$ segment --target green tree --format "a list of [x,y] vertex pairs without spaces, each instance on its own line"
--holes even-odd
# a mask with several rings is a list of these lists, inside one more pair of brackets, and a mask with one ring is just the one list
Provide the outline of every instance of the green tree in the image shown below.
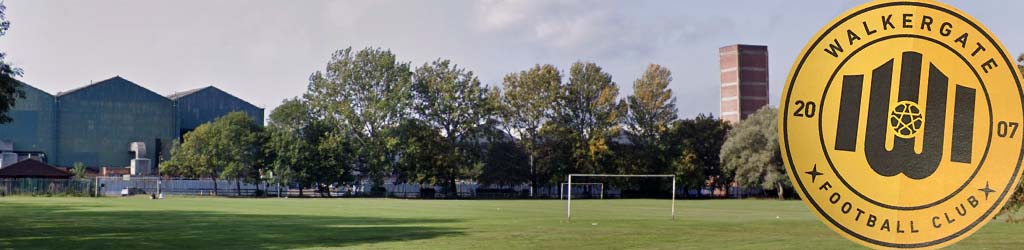
[[276,171],[284,173],[282,180],[299,184],[301,197],[304,188],[313,187],[323,196],[330,196],[329,187],[333,184],[340,184],[350,182],[352,177],[351,157],[354,156],[345,134],[332,129],[328,122],[315,116],[312,112],[307,102],[298,98],[294,98],[286,101],[271,113],[270,121],[271,141],[268,147],[274,156],[274,163],[273,167]]
[[224,164],[221,179],[236,179],[236,195],[241,195],[240,188],[241,182],[252,183],[259,183],[259,168],[262,164],[264,138],[263,129],[250,116],[243,112],[232,112],[212,122],[218,136],[212,146],[217,150],[216,154],[224,159],[220,161]]
[[[688,191],[692,187],[698,189],[697,196],[701,196],[702,189],[707,181],[707,177],[702,170],[704,169],[700,162],[700,158],[694,149],[686,147],[672,164],[674,172],[679,182],[678,185]],[[685,196],[690,192],[684,192]]]
[[81,162],[77,162],[73,164],[73,167],[70,172],[73,174],[74,178],[86,178],[87,172],[86,166],[82,163]]
[[580,141],[578,134],[574,133],[571,129],[564,127],[560,124],[552,121],[545,124],[539,131],[539,142],[537,145],[536,168],[543,170],[537,172],[537,177],[541,182],[551,184],[558,184],[565,180],[568,174],[577,173],[577,163],[574,159],[574,143]]
[[311,127],[311,135],[318,134],[322,136],[313,136],[308,139],[310,144],[314,146],[312,163],[309,173],[311,177],[311,181],[316,185],[318,191],[323,196],[330,196],[329,187],[333,184],[351,183],[354,179],[352,165],[352,158],[356,152],[346,134],[338,133],[333,131],[322,121],[315,121]]
[[514,140],[510,139],[508,140],[495,140],[487,145],[487,154],[486,161],[477,180],[482,184],[487,185],[491,184],[512,186],[531,182],[529,170],[529,154],[516,144]]
[[546,65],[536,65],[530,69],[505,75],[501,89],[491,92],[499,97],[491,99],[496,102],[499,109],[498,116],[506,133],[518,138],[516,145],[526,152],[528,159],[526,172],[532,189],[536,190],[542,182],[547,182],[545,177],[550,173],[536,163],[542,150],[539,148],[541,127],[553,116],[554,108],[559,92],[562,76],[558,69],[554,66],[545,64]]
[[456,156],[452,155],[451,144],[433,127],[421,120],[410,119],[403,122],[401,126],[394,131],[402,142],[401,146],[402,154],[400,158],[398,171],[405,181],[420,183],[443,183],[447,184],[451,169],[447,168]]
[[573,143],[573,160],[576,166],[573,171],[582,172],[607,172],[614,171],[606,166],[601,166],[600,162],[610,155],[609,142],[612,136],[616,136],[620,133],[619,124],[626,111],[627,106],[618,100],[619,88],[612,80],[612,76],[604,72],[601,67],[589,62],[575,62],[570,69],[569,82],[561,87],[555,111],[555,121],[573,133],[577,139]]
[[[301,187],[307,187],[309,175],[307,164],[309,159],[311,159],[308,155],[313,148],[308,145],[299,135],[294,132],[278,126],[268,126],[266,129],[268,139],[264,149],[268,158],[270,170],[274,177],[271,182],[277,184],[287,186],[291,184],[297,184]],[[300,187],[300,196],[302,191]]]
[[267,132],[268,140],[264,149],[268,158],[268,162],[275,176],[276,182],[284,185],[299,184],[299,195],[303,196],[303,189],[315,185],[320,189],[320,183],[330,183],[346,170],[344,164],[337,165],[325,159],[324,155],[333,154],[332,152],[320,152],[319,142],[327,136],[322,128],[320,120],[314,119],[306,103],[297,98],[286,100],[271,112]]
[[[634,93],[626,98],[627,102],[628,112],[625,116],[624,123],[628,131],[630,145],[624,145],[618,146],[615,154],[621,173],[665,173],[670,171],[670,162],[680,152],[670,151],[672,141],[668,136],[670,126],[677,118],[677,111],[669,84],[672,80],[671,73],[668,69],[656,64],[650,64],[642,75],[633,82]],[[642,180],[643,187],[660,189],[661,181],[649,179]]]
[[182,141],[174,141],[169,160],[159,165],[161,174],[193,178],[211,178],[214,182],[214,189],[213,191],[215,195],[219,192],[217,182],[223,169],[224,164],[219,161],[223,160],[219,156],[214,154],[216,151],[212,145],[217,137],[211,123],[206,123],[199,126],[192,131],[184,135]]
[[[14,121],[7,113],[15,106],[17,99],[21,98],[25,98],[24,92],[19,89],[21,83],[14,78],[23,75],[22,69],[13,66],[6,61],[6,53],[0,50],[0,125]],[[10,27],[10,23],[6,18],[6,6],[0,1],[0,37],[6,34]]]
[[309,184],[301,182],[308,177],[306,164],[309,160],[312,147],[302,138],[302,134],[308,125],[310,116],[306,107],[300,99],[294,98],[285,100],[270,113],[268,124],[266,128],[268,139],[264,149],[269,158],[268,162],[275,177],[274,182],[287,186],[291,183]]
[[489,97],[489,89],[483,87],[473,72],[460,68],[448,60],[439,60],[423,65],[415,70],[413,86],[414,100],[413,109],[416,117],[422,121],[432,130],[439,130],[443,145],[438,148],[446,149],[442,153],[447,156],[430,173],[437,174],[446,186],[445,190],[451,195],[456,195],[456,181],[460,178],[476,178],[480,170],[474,167],[482,164],[482,142],[487,140],[485,132],[490,128],[494,109]]
[[768,190],[776,190],[779,199],[784,199],[785,190],[792,187],[783,163],[778,141],[777,122],[777,109],[770,107],[764,107],[749,116],[738,124],[728,133],[728,137],[722,147],[721,152],[722,169],[725,175],[732,174],[736,183],[745,187],[758,187]]
[[[358,51],[347,48],[334,53],[325,70],[315,72],[310,78],[308,89],[304,96],[315,117],[323,118],[325,123],[331,128],[329,141],[348,141],[352,149],[350,158],[361,173],[368,174],[378,188],[382,186],[384,176],[394,169],[397,153],[395,149],[399,142],[389,130],[397,127],[408,114],[412,103],[412,94],[411,71],[408,63],[397,61],[396,56],[388,50],[369,48]],[[329,148],[335,145],[320,145]]]
[[668,69],[656,64],[650,64],[641,77],[633,82],[634,94],[627,97],[629,112],[625,119],[625,123],[633,135],[632,142],[648,147],[655,147],[668,130],[671,123],[677,119],[677,110],[675,106],[676,99],[672,95],[669,85],[672,79],[671,73]]
[[232,112],[212,122],[201,125],[191,132],[185,135],[183,142],[177,143],[171,154],[171,159],[166,163],[161,165],[161,173],[190,177],[209,177],[215,181],[214,194],[218,192],[216,184],[216,179],[236,179],[236,194],[241,196],[240,187],[240,181],[255,183],[258,179],[258,168],[262,159],[263,138],[262,129],[253,119],[243,112]]
[[700,114],[694,118],[681,120],[674,123],[669,134],[670,145],[669,153],[676,159],[671,163],[679,177],[681,186],[688,188],[701,188],[710,180],[713,186],[727,189],[732,180],[723,177],[720,156],[721,150],[731,126],[726,122],[707,114]]

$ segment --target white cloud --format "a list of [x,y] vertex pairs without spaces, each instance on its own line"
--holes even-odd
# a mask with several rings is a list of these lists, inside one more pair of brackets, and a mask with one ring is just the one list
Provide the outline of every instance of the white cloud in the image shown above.
[[679,15],[657,18],[635,15],[627,6],[632,3],[597,1],[565,0],[545,1],[521,0],[488,0],[476,2],[475,12],[477,27],[480,31],[501,35],[508,35],[512,39],[518,39],[538,47],[586,58],[613,56],[638,57],[645,57],[657,52],[662,47],[678,46],[679,43],[696,41],[732,29],[734,23],[724,18],[713,18],[699,19],[684,15]]
[[532,11],[531,8],[537,6],[528,1],[508,0],[486,0],[477,2],[475,10],[479,21],[479,28],[486,30],[499,30],[508,28],[527,19],[527,13]]
[[475,8],[478,26],[483,32],[503,33],[550,46],[560,48],[575,46],[598,37],[602,27],[610,22],[611,18],[604,3],[595,1],[591,2],[575,0],[538,1],[518,0],[488,0],[477,2]]

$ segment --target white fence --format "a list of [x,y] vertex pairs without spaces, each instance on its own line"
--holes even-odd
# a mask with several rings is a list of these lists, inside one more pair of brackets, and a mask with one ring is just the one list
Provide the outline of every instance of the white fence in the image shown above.
[[[213,195],[215,190],[214,185],[214,181],[210,179],[163,179],[156,177],[132,177],[126,180],[121,177],[98,177],[94,180],[98,183],[99,188],[95,192],[105,196],[115,196],[120,195],[125,191],[131,194],[153,194],[160,192],[165,194],[188,195]],[[222,196],[234,196],[238,194],[236,191],[236,182],[233,180],[216,180],[216,192]],[[257,189],[266,191],[267,187],[241,182],[239,190],[243,196],[254,196]]]
[[[122,177],[98,177],[93,180],[100,187],[92,191],[104,196],[118,196],[125,190],[132,194],[154,194],[160,192],[170,195],[188,195],[205,196],[214,194],[214,181],[210,179],[188,179],[149,177],[132,177],[125,181]],[[333,197],[360,196],[383,196],[402,198],[449,198],[442,186],[418,184],[414,183],[384,184],[385,194],[375,194],[371,192],[372,183],[365,180],[354,185],[332,186],[329,195]],[[531,197],[529,184],[511,185],[483,185],[471,182],[458,182],[457,187],[458,198],[506,199],[511,198],[527,198]],[[299,188],[263,183],[259,185],[243,182],[238,184],[233,180],[217,180],[217,196],[237,196],[240,190],[241,196],[257,196],[257,190],[262,191],[262,195],[271,196],[299,196]],[[601,197],[600,188],[590,186],[573,186],[572,191],[573,199]],[[558,185],[549,185],[533,190],[533,197],[559,198],[562,190]],[[622,189],[612,186],[607,186],[604,191],[604,198],[618,198],[623,196]],[[690,198],[699,192],[706,196],[711,195],[712,189],[698,190],[687,190],[681,187],[676,194],[689,193]],[[303,196],[318,197],[322,195],[314,189],[305,189],[301,192]],[[745,196],[742,189],[732,188],[729,196],[740,198]],[[758,194],[759,189],[744,190],[749,194]]]
[[33,196],[42,195],[47,196],[52,195],[65,196],[89,196],[93,194],[92,190],[94,189],[93,182],[83,179],[58,179],[36,178],[19,178],[15,179],[0,179],[0,196],[19,195],[28,195]]
[[[170,195],[191,195],[204,196],[208,195],[231,196],[236,196],[240,193],[244,196],[253,196],[258,195],[257,190],[268,196],[296,196],[300,194],[299,188],[263,183],[259,185],[245,182],[238,183],[233,180],[217,180],[215,193],[214,181],[210,179],[185,179],[150,177],[131,177],[126,180],[121,177],[96,177],[95,182],[99,184],[99,189],[94,191],[104,196],[117,196],[125,192],[132,194],[154,194],[158,192]],[[352,185],[338,186],[331,186],[329,195],[333,197],[379,195],[403,198],[446,198],[447,194],[442,186],[418,184],[414,183],[384,184],[385,194],[372,194],[371,190],[372,184],[369,180]],[[456,185],[458,197],[467,198],[518,198],[529,197],[529,185],[490,185],[486,186],[470,182],[461,182]],[[323,195],[315,189],[303,189],[301,195],[315,197]],[[557,188],[550,189],[544,188],[537,194],[551,193],[547,196],[557,196],[558,192]],[[579,194],[586,193],[580,189]]]

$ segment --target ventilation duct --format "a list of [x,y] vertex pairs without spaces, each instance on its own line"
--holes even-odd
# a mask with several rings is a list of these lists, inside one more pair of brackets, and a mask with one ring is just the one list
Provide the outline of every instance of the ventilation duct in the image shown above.
[[144,157],[147,155],[146,146],[144,142],[132,142],[130,145],[130,151],[135,153],[135,158],[131,160],[130,164],[130,169],[131,175],[151,175],[153,171],[152,170],[151,163],[150,159]]

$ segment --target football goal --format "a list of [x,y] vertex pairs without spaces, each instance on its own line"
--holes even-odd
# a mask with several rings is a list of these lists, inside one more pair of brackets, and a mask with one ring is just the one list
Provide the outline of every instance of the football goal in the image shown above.
[[[563,182],[560,186],[561,186],[560,199],[565,199],[565,196],[571,196],[572,194],[572,187],[567,182]],[[604,189],[604,183],[572,183],[572,185],[581,186],[599,186],[600,190],[600,199],[604,199]]]
[[[675,221],[676,207],[675,209],[676,187],[676,175],[630,175],[608,174],[568,174],[566,185],[570,187],[574,186],[573,179],[575,177],[605,177],[628,178],[672,178],[671,204],[671,219]],[[567,195],[567,221],[571,221],[572,211],[572,195]]]
[[162,188],[163,182],[160,177],[149,177],[124,175],[119,177],[106,177],[98,176],[94,179],[96,184],[94,191],[97,197],[104,195],[126,196],[144,194],[149,194],[158,195],[163,192]]

